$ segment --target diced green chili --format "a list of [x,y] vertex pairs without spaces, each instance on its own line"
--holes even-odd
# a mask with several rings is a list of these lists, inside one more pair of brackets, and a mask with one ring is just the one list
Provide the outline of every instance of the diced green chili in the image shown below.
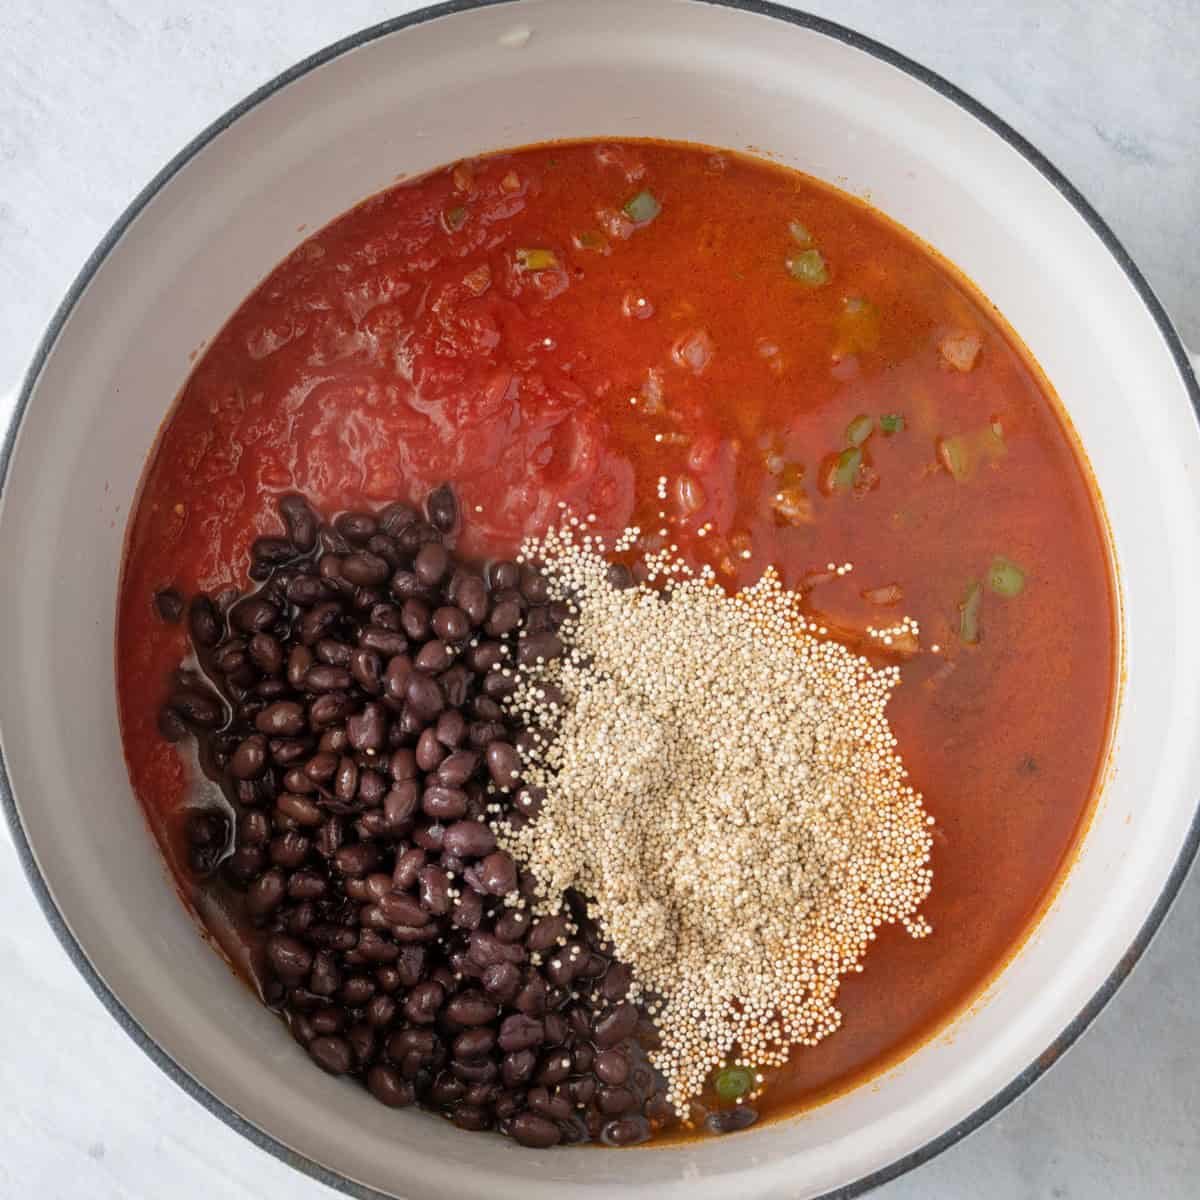
[[789,224],[788,228],[791,236],[797,244],[803,247],[807,247],[812,245],[813,239],[810,232],[804,224],[797,220],[793,220]]
[[639,224],[647,224],[654,220],[661,212],[661,206],[654,195],[648,191],[641,191],[628,200],[623,207],[626,215]]
[[725,1102],[733,1102],[751,1092],[755,1083],[753,1074],[748,1068],[740,1066],[732,1066],[722,1069],[715,1077],[714,1085],[718,1098]]
[[518,264],[523,270],[537,271],[556,268],[559,266],[559,261],[554,251],[542,248],[518,248],[515,253]]
[[980,613],[983,591],[981,584],[976,580],[970,580],[959,605],[960,618],[958,636],[964,644],[976,644],[980,639]]
[[456,206],[444,211],[442,215],[443,224],[447,232],[455,232],[461,228],[465,222],[468,213],[464,206]]
[[863,414],[859,414],[848,424],[845,435],[847,443],[851,446],[862,446],[872,434],[874,427],[873,417]]
[[786,259],[786,266],[792,277],[809,287],[825,286],[829,278],[827,265],[820,251],[815,249],[808,249]]
[[879,420],[879,424],[881,431],[885,434],[889,435],[901,432],[905,429],[905,419],[903,415],[898,413],[888,413],[881,416]]
[[854,446],[843,451],[838,455],[833,474],[833,485],[837,488],[849,488],[853,486],[862,462],[862,450]]
[[1025,584],[1025,573],[1018,565],[1005,558],[998,556],[993,560],[988,573],[988,584],[991,591],[1006,598],[1011,598],[1020,594]]

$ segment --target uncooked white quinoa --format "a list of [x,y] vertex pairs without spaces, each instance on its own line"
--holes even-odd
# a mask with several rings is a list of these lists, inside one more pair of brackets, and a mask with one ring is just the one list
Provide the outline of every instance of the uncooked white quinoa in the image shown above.
[[[647,559],[650,583],[618,590],[610,583],[608,549],[575,519],[525,547],[522,558],[540,564],[553,599],[567,602],[573,614],[560,631],[565,655],[525,666],[510,704],[529,726],[547,731],[523,759],[523,782],[546,793],[538,816],[519,830],[498,822],[499,841],[531,870],[541,886],[533,909],[554,912],[568,887],[585,895],[655,1018],[662,1046],[649,1056],[668,1081],[668,1098],[682,1115],[714,1068],[734,1061],[751,1069],[782,1064],[793,1046],[814,1044],[841,1024],[835,998],[842,975],[857,970],[878,926],[900,921],[915,938],[931,931],[917,910],[931,889],[929,818],[907,778],[884,712],[899,669],[878,668],[813,628],[770,568],[755,586],[730,597],[707,570],[697,574],[665,552]],[[638,533],[630,529],[613,549],[627,552]]]

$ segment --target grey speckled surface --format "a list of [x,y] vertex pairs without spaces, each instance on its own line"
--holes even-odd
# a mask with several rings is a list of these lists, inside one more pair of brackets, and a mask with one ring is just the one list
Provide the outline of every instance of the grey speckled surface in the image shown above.
[[[345,0],[335,5],[303,0],[224,5],[210,0],[4,0],[0,19],[0,395],[15,385],[42,327],[79,266],[130,198],[182,144],[253,87],[335,38],[414,5]],[[990,106],[1045,152],[1093,202],[1137,260],[1194,349],[1200,346],[1200,10],[1197,0],[945,0],[921,4],[878,0],[814,0],[807,7],[883,40],[940,72]],[[68,963],[29,896],[8,841],[0,833],[0,958],[5,986],[0,989],[0,1195],[56,1200],[248,1199],[284,1192],[293,1197],[333,1196],[259,1152],[189,1100],[118,1031]],[[1200,880],[1193,876],[1143,963],[1079,1045],[1039,1084],[988,1126],[932,1163],[875,1193],[883,1200],[1183,1200],[1200,1194]]]

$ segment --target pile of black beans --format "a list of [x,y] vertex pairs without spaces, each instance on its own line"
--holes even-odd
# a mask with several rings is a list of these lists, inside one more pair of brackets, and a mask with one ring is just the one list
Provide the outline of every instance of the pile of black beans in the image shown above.
[[[495,1129],[532,1148],[598,1139],[614,1145],[637,1145],[671,1120],[662,1081],[645,1060],[655,1032],[643,1010],[627,998],[630,976],[572,894],[565,914],[535,919],[518,899],[531,896],[536,882],[500,848],[484,815],[524,822],[537,815],[538,795],[520,784],[520,750],[532,731],[518,729],[501,701],[515,686],[512,668],[531,654],[551,658],[563,649],[555,632],[565,616],[537,572],[507,560],[481,570],[457,560],[449,547],[461,520],[455,493],[446,485],[429,494],[422,512],[399,502],[376,512],[344,512],[325,526],[301,496],[285,495],[278,504],[286,532],[253,543],[250,594],[192,598],[185,612],[198,666],[177,671],[159,721],[163,737],[195,737],[202,769],[221,785],[227,804],[192,810],[186,822],[187,856],[196,876],[232,885],[261,950],[264,1000],[284,1013],[297,1040],[325,1072],[356,1077],[383,1105],[427,1105],[466,1130]],[[179,597],[158,598],[160,614],[181,617]]]

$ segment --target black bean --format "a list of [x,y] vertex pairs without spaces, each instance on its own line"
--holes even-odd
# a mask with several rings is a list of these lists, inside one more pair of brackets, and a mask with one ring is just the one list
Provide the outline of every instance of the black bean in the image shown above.
[[311,692],[320,693],[345,690],[352,685],[352,676],[344,667],[321,664],[309,668],[304,677],[303,682],[304,689]]
[[314,646],[314,652],[317,659],[324,664],[341,668],[348,668],[353,648],[346,643],[331,637],[321,637]]
[[293,688],[300,688],[307,672],[313,662],[313,655],[307,647],[302,645],[294,645],[288,653],[287,661],[286,676],[289,683]]
[[251,595],[237,602],[230,611],[229,617],[231,625],[245,633],[254,633],[268,630],[279,619],[279,612],[276,606],[260,595]]
[[490,586],[494,591],[518,586],[520,578],[520,568],[517,563],[510,560],[503,560],[492,563],[488,571],[488,578]]
[[460,787],[469,780],[479,766],[480,758],[479,753],[468,750],[460,750],[450,754],[436,764],[437,781],[444,786],[454,788]]
[[464,990],[451,997],[445,1006],[444,1015],[447,1020],[461,1027],[471,1027],[484,1025],[496,1019],[498,1008],[484,993],[473,990]]
[[333,523],[334,529],[348,542],[355,545],[365,544],[378,530],[379,524],[375,516],[369,512],[351,511],[343,513],[336,517]]
[[307,1048],[314,1061],[326,1072],[333,1075],[339,1075],[347,1073],[353,1065],[353,1057],[350,1043],[340,1036],[321,1036],[311,1041]]
[[408,640],[402,632],[389,629],[379,625],[368,625],[363,627],[358,636],[359,649],[374,652],[384,659],[390,658],[395,655],[404,654],[408,648]]
[[[377,771],[368,769],[360,772],[357,799],[359,803],[368,808],[375,808],[381,804],[388,790],[388,784],[384,777]],[[363,814],[364,820],[377,814]]]
[[431,628],[431,607],[424,599],[413,596],[406,599],[401,610],[401,623],[405,634],[414,641],[421,642],[428,638]]
[[[465,717],[455,709],[445,711],[438,717],[435,727],[435,735],[440,743],[449,750],[454,751],[465,741],[467,731]],[[455,786],[465,780],[465,776],[459,781],[447,776],[441,780]],[[460,767],[456,766],[450,769],[455,775]],[[455,758],[452,753],[449,758]],[[457,760],[460,765],[463,760]]]
[[177,624],[181,619],[184,609],[184,601],[182,595],[174,588],[166,588],[157,592],[154,597],[154,607],[161,620],[171,624]]
[[437,716],[445,706],[443,694],[436,680],[424,673],[415,670],[410,674],[405,690],[405,699],[416,714],[427,719],[431,719]]
[[439,916],[444,915],[450,911],[451,903],[449,892],[449,879],[442,869],[433,865],[426,865],[419,868],[417,873],[420,901],[423,908],[432,914]]
[[389,891],[378,899],[378,906],[389,923],[414,927],[420,927],[426,925],[430,919],[429,915],[414,896]]
[[505,1017],[500,1027],[499,1045],[506,1052],[528,1049],[540,1044],[544,1036],[544,1025],[541,1020],[519,1013],[515,1013]]
[[396,785],[385,794],[382,802],[383,812],[389,827],[393,829],[400,829],[415,816],[418,806],[418,786],[414,780],[406,780]]
[[463,790],[437,785],[425,787],[421,802],[422,810],[429,816],[441,821],[457,820],[467,814],[467,795]]
[[486,749],[486,763],[493,783],[503,791],[511,788],[519,775],[520,759],[515,749],[510,742],[497,739],[489,743]]
[[563,654],[563,644],[557,635],[551,632],[532,633],[518,641],[517,664],[524,666],[541,662],[549,663]]
[[211,648],[217,644],[221,636],[222,622],[212,601],[206,596],[201,594],[193,597],[188,608],[188,621],[190,637],[194,644],[202,648]]
[[283,982],[294,984],[307,977],[313,962],[313,953],[301,942],[284,934],[276,934],[269,937],[264,948],[268,963],[274,972]]
[[536,1055],[531,1048],[505,1054],[501,1062],[501,1078],[505,1086],[512,1088],[531,1078],[536,1067]]
[[638,1010],[632,1003],[625,1001],[605,1010],[596,1020],[593,1026],[594,1041],[601,1049],[613,1046],[631,1036],[637,1027],[638,1021]]
[[386,711],[381,704],[369,702],[360,714],[349,717],[346,725],[348,738],[351,746],[361,752],[377,752],[384,748],[387,729]]
[[278,502],[278,507],[287,529],[289,539],[299,552],[306,553],[315,547],[318,525],[317,518],[305,499],[301,496],[293,493],[281,496]]
[[490,1115],[485,1109],[465,1104],[457,1105],[451,1116],[452,1122],[459,1128],[470,1131],[481,1131],[489,1129],[492,1123],[492,1119]]
[[254,779],[260,777],[266,768],[268,753],[267,738],[260,734],[254,734],[241,741],[230,760],[229,767],[231,774],[236,778],[242,780]]
[[253,564],[261,570],[265,568],[268,573],[272,569],[290,561],[297,556],[297,549],[289,538],[276,536],[260,536],[251,544],[250,553]]
[[517,865],[506,851],[495,851],[485,856],[480,865],[480,879],[486,891],[492,895],[503,896],[515,891],[517,887]]
[[397,537],[398,546],[404,554],[416,555],[421,546],[430,543],[440,542],[441,534],[429,522],[422,519],[412,521]]
[[366,1004],[365,1015],[367,1021],[375,1028],[382,1028],[393,1022],[399,1007],[390,995],[379,994],[371,998]]
[[412,831],[411,838],[414,844],[431,853],[441,851],[446,827],[435,821],[419,825]]
[[[520,971],[514,964],[507,962],[497,962],[486,968],[481,979],[484,989],[489,995],[502,1002],[506,1002],[514,996],[520,983]],[[501,1030],[503,1037],[503,1024]]]
[[208,688],[198,684],[193,684],[175,692],[167,704],[183,721],[190,725],[205,729],[215,728],[222,724],[225,718],[225,710],[218,696]]
[[542,1055],[539,1059],[538,1066],[535,1075],[536,1082],[548,1088],[553,1086],[565,1080],[570,1073],[571,1063],[570,1055],[561,1049],[556,1049]]
[[485,1026],[469,1029],[457,1035],[453,1041],[451,1051],[454,1058],[460,1060],[470,1060],[480,1058],[488,1054],[496,1044],[496,1036],[493,1030]]
[[460,708],[466,701],[471,683],[470,673],[462,664],[456,664],[442,673],[439,679],[439,683],[448,704]]
[[486,619],[489,606],[487,587],[479,576],[469,575],[464,578],[455,591],[455,603],[464,613],[470,626],[477,627]]
[[315,827],[321,824],[324,819],[321,809],[314,801],[305,796],[284,792],[276,798],[276,809],[301,827]]
[[464,610],[455,606],[441,606],[434,611],[431,618],[431,626],[434,633],[445,642],[459,642],[467,636],[470,630],[470,625]]
[[294,737],[303,731],[306,726],[305,712],[301,705],[292,701],[278,701],[261,711],[255,718],[255,724],[259,732],[272,736]]
[[188,727],[181,716],[165,704],[159,711],[157,718],[157,728],[159,733],[167,742],[175,743],[180,741],[187,736],[189,732]]
[[518,680],[515,673],[504,671],[494,671],[483,678],[481,687],[485,698],[494,701],[498,701],[512,694],[518,686]]
[[445,992],[441,984],[433,981],[423,981],[412,988],[403,1005],[404,1016],[411,1022],[420,1025],[431,1024],[435,1021],[445,1001]]
[[253,635],[248,643],[247,652],[250,659],[263,674],[273,676],[280,674],[284,665],[284,658],[282,646],[278,639],[267,633],[259,633]]
[[387,1065],[377,1064],[367,1072],[366,1085],[371,1094],[380,1102],[389,1107],[400,1108],[411,1105],[415,1099],[415,1090],[411,1082],[406,1080],[393,1068]]
[[395,961],[399,956],[400,952],[398,947],[385,939],[378,931],[363,929],[359,935],[357,949],[364,959],[370,962],[388,962]]
[[517,942],[522,940],[529,929],[530,921],[528,913],[521,909],[511,908],[504,910],[495,922],[494,931],[497,938],[506,942]]
[[298,634],[301,642],[308,646],[312,646],[330,630],[342,614],[342,607],[339,602],[330,600],[321,602],[304,612],[298,624]]
[[546,1011],[546,1002],[547,988],[544,980],[539,974],[531,974],[517,994],[513,1004],[516,1009],[527,1016],[541,1016]]
[[437,675],[448,668],[453,660],[452,653],[447,645],[439,639],[431,639],[422,646],[414,659],[414,666],[420,670]]
[[454,1060],[451,1064],[450,1069],[456,1077],[468,1084],[488,1083],[497,1079],[499,1075],[499,1067],[493,1059],[484,1058],[471,1060]]
[[288,869],[293,869],[301,865],[307,857],[311,848],[311,839],[296,831],[288,831],[272,839],[268,849],[269,857],[272,863]]
[[387,581],[392,573],[392,567],[386,559],[376,554],[364,550],[346,556],[342,561],[342,576],[356,586],[369,589],[378,587]]
[[454,532],[459,520],[459,504],[454,490],[449,483],[444,483],[430,492],[425,501],[425,509],[429,523],[442,534]]
[[337,867],[344,875],[360,878],[370,873],[378,864],[379,852],[373,845],[360,843],[353,845],[340,847],[333,856]]
[[289,602],[303,608],[309,608],[329,596],[329,590],[319,577],[311,575],[300,575],[290,581],[286,589],[286,597]]
[[457,821],[446,829],[443,841],[444,848],[462,858],[480,858],[490,854],[495,847],[495,835],[486,823],[475,821]]
[[544,1149],[557,1145],[562,1138],[557,1125],[553,1121],[530,1111],[525,1111],[518,1114],[513,1120],[511,1128],[512,1137],[520,1144],[531,1148]]
[[410,505],[400,502],[393,502],[384,508],[378,515],[379,523],[384,532],[390,536],[394,537],[400,533],[418,517],[417,511]]
[[632,981],[632,974],[628,965],[620,962],[614,962],[608,967],[601,985],[601,994],[610,1004],[623,1000],[627,994]]
[[517,602],[509,600],[504,600],[495,604],[484,624],[484,630],[489,636],[494,638],[504,636],[512,632],[519,625],[521,618],[521,608]]
[[482,751],[490,742],[504,737],[507,731],[503,723],[492,719],[485,719],[473,723],[468,730],[468,739],[471,746]]
[[520,589],[521,593],[529,603],[538,605],[545,604],[549,599],[549,589],[547,580],[538,572],[527,567],[521,572]]
[[414,560],[413,569],[418,579],[423,585],[431,587],[442,581],[449,567],[449,556],[444,546],[436,542],[429,542],[421,546]]
[[436,1105],[447,1107],[463,1099],[467,1090],[467,1085],[447,1071],[442,1071],[430,1088],[429,1099]]
[[610,1121],[604,1125],[600,1135],[601,1140],[607,1144],[620,1147],[636,1145],[648,1140],[651,1135],[650,1127],[644,1118],[637,1116],[629,1116]]
[[754,1109],[744,1105],[739,1105],[732,1108],[710,1113],[706,1119],[705,1124],[709,1131],[718,1134],[722,1134],[743,1130],[756,1122],[758,1114]]

